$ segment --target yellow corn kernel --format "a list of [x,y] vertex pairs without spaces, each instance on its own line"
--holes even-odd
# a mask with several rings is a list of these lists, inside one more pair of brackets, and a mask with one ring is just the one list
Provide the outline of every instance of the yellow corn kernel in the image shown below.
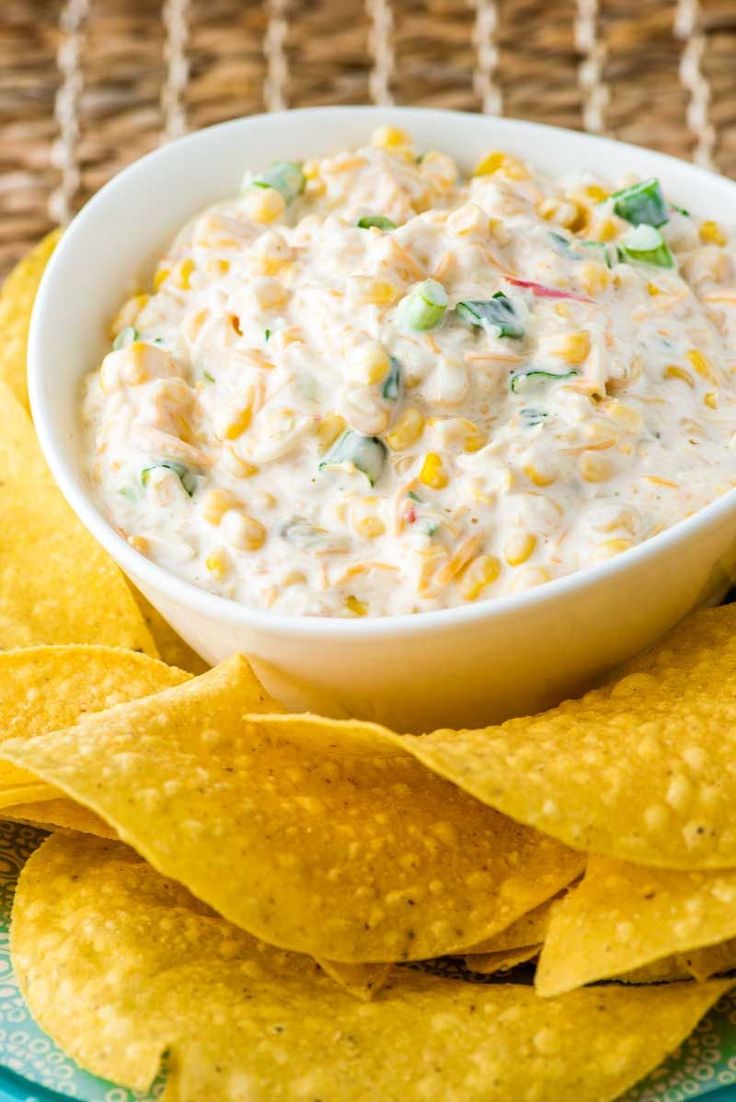
[[542,339],[540,343],[540,348],[544,354],[564,360],[569,363],[577,365],[582,364],[590,354],[590,337],[587,331],[582,330],[569,333],[555,334]]
[[698,374],[710,381],[715,381],[715,379],[711,365],[708,359],[698,349],[692,349],[687,352],[687,358],[692,366]]
[[389,281],[381,280],[366,276],[353,276],[349,282],[349,287],[351,296],[357,304],[389,305],[395,302],[401,295],[401,289],[395,284]]
[[521,570],[515,575],[509,588],[511,592],[516,593],[525,591],[536,587],[549,581],[551,577],[549,570],[544,567],[540,566],[538,567],[531,567]]
[[234,440],[247,430],[251,423],[253,412],[252,406],[250,404],[243,407],[228,424],[223,433],[224,440]]
[[453,419],[453,425],[457,424],[463,435],[463,448],[466,453],[475,453],[485,446],[488,438],[486,433],[477,425],[469,419],[461,418]]
[[442,459],[438,453],[430,452],[425,455],[419,475],[419,481],[425,485],[438,490],[446,487],[449,481],[448,476],[443,467]]
[[574,198],[556,199],[548,198],[541,201],[536,210],[542,218],[568,229],[575,231],[582,229],[587,224],[589,216],[586,207]]
[[211,525],[218,526],[224,514],[239,503],[232,493],[221,488],[208,491],[204,499],[201,515]]
[[259,469],[256,465],[244,459],[231,447],[226,447],[223,452],[222,457],[223,466],[228,473],[236,477],[247,478],[251,477],[257,473]]
[[648,292],[650,296],[655,297],[662,293],[661,289],[653,282],[648,282],[647,287]]
[[356,616],[361,617],[365,616],[368,610],[366,604],[353,595],[351,595],[346,598],[345,607]]
[[608,480],[613,475],[615,468],[614,464],[610,458],[597,452],[585,452],[580,456],[579,467],[581,475],[586,481],[593,483],[600,483]]
[[150,547],[149,539],[140,535],[130,535],[127,539],[128,544],[135,550],[142,554],[148,554]]
[[431,176],[433,182],[441,187],[450,187],[455,183],[458,174],[455,162],[447,154],[436,151],[428,151],[421,159],[421,170]]
[[113,340],[123,328],[134,325],[138,316],[149,300],[150,296],[146,293],[142,293],[134,296],[125,303],[118,312],[112,322],[110,329],[110,335]]
[[302,171],[304,178],[308,181],[317,178],[320,173],[320,162],[316,159],[310,159],[302,162]]
[[168,278],[170,274],[170,269],[163,267],[157,270],[153,278],[153,287],[155,291],[159,290],[163,284]]
[[700,240],[704,243],[722,246],[726,245],[727,241],[727,236],[719,224],[712,220],[707,220],[702,223],[699,229]]
[[418,441],[422,434],[425,422],[423,415],[414,407],[408,406],[400,414],[390,431],[385,434],[385,439],[391,449],[395,451],[400,451],[408,448]]
[[634,540],[623,538],[614,538],[603,542],[597,545],[592,555],[593,561],[603,561],[613,557],[635,546]]
[[376,147],[382,148],[393,151],[402,150],[412,146],[412,141],[408,133],[402,129],[394,126],[384,126],[376,129],[371,136],[371,144]]
[[493,151],[482,158],[475,168],[473,174],[475,176],[491,175],[497,172],[505,162],[507,155],[501,151]]
[[504,557],[509,565],[515,567],[520,565],[527,561],[535,551],[537,543],[536,535],[528,533],[518,533],[509,537],[504,548]]
[[642,424],[642,418],[640,413],[635,407],[628,405],[617,399],[612,399],[607,404],[605,408],[606,414],[615,420],[627,430],[633,432],[637,432],[641,430]]
[[304,191],[306,196],[310,198],[316,198],[325,194],[327,190],[325,182],[320,178],[307,180],[306,182]]
[[280,273],[285,275],[288,270],[292,265],[293,261],[286,257],[270,256],[265,256],[258,259],[258,267],[260,274],[267,276],[275,276]]
[[336,413],[329,413],[322,418],[319,423],[316,431],[319,442],[319,447],[320,453],[324,453],[345,430],[347,426],[345,419],[340,415]]
[[529,464],[523,468],[524,473],[531,482],[538,487],[544,487],[552,484],[556,478],[555,472],[547,472],[541,471],[533,465]]
[[614,240],[618,235],[618,228],[615,222],[609,218],[600,223],[594,228],[593,239],[605,243]]
[[182,289],[187,290],[191,288],[191,277],[195,269],[195,265],[192,258],[186,257],[178,266],[176,274],[177,283]]
[[694,388],[695,384],[692,375],[685,369],[677,365],[667,365],[664,370],[664,377],[669,378],[678,379],[686,383],[690,388]]
[[500,562],[495,555],[485,554],[476,557],[468,566],[462,576],[460,583],[460,593],[465,600],[472,601],[478,598],[484,589],[495,582],[500,574],[501,566]]
[[205,560],[205,565],[207,569],[215,578],[220,579],[224,578],[229,571],[230,565],[225,550],[219,549],[210,553]]
[[357,346],[350,355],[349,362],[350,373],[357,381],[367,385],[375,385],[385,378],[390,369],[390,359],[384,348],[379,341],[368,341]]
[[611,273],[605,265],[597,261],[587,260],[581,263],[578,269],[578,279],[581,290],[590,295],[602,292],[609,287],[611,280]]
[[303,572],[299,570],[291,570],[281,579],[281,584],[286,587],[291,587],[289,586],[306,584],[307,578]]
[[267,532],[263,524],[240,509],[231,508],[223,515],[222,526],[224,538],[231,544],[240,550],[253,551],[260,549],[266,540]]
[[596,202],[601,202],[606,200],[610,194],[607,190],[596,184],[584,186],[583,192],[586,197]]
[[704,404],[709,408],[713,410],[717,409],[718,407],[717,395],[713,392],[709,392],[704,395]]
[[284,197],[276,188],[255,186],[248,189],[243,199],[243,205],[246,215],[254,221],[260,224],[266,224],[274,221],[283,214],[286,204]]

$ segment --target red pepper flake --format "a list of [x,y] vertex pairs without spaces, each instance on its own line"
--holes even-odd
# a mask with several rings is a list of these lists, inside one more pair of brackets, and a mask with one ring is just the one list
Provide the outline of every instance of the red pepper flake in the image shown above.
[[413,506],[410,506],[407,510],[405,514],[405,519],[408,524],[413,524],[416,522],[417,518],[416,512]]
[[533,281],[526,280],[511,276],[505,276],[506,281],[515,286],[531,290],[534,295],[538,297],[554,299],[564,299],[573,300],[586,303],[594,303],[595,300],[588,297],[576,294],[547,286]]

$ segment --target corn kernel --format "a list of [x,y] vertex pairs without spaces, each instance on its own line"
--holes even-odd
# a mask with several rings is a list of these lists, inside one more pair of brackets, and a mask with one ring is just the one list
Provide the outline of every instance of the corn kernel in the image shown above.
[[258,473],[259,468],[254,464],[242,458],[232,447],[224,448],[222,458],[223,466],[226,471],[235,477],[248,478]]
[[664,377],[669,378],[678,379],[686,383],[690,388],[694,388],[695,384],[692,375],[685,369],[677,365],[667,365],[664,370]]
[[606,456],[596,452],[584,452],[580,458],[579,466],[581,475],[586,481],[593,483],[600,483],[608,480],[614,474],[615,468],[612,460]]
[[371,144],[376,147],[382,148],[393,151],[401,150],[412,146],[412,141],[408,133],[402,129],[394,126],[384,126],[376,129],[371,136]]
[[597,261],[587,260],[581,263],[578,270],[579,283],[583,291],[590,295],[602,292],[609,287],[611,280],[611,273],[605,265]]
[[474,170],[473,175],[476,176],[491,175],[497,172],[501,167],[506,159],[506,154],[501,151],[493,151],[481,159]]
[[361,617],[365,616],[368,610],[366,604],[353,595],[351,595],[346,598],[345,607],[356,616]]
[[170,275],[170,269],[163,267],[157,270],[153,278],[153,287],[155,291],[158,291]]
[[246,405],[240,410],[224,429],[223,436],[225,440],[234,440],[247,430],[251,423],[253,412],[251,405]]
[[687,358],[692,366],[698,374],[710,381],[715,381],[713,371],[709,361],[698,349],[692,349],[687,352]]
[[642,427],[642,418],[640,413],[635,407],[628,405],[617,399],[612,399],[607,405],[605,411],[608,416],[612,418],[629,431],[634,432],[640,431]]
[[390,431],[385,434],[385,439],[391,449],[395,451],[400,451],[408,448],[418,441],[422,434],[425,422],[423,415],[414,407],[408,406],[400,414]]
[[540,349],[544,354],[564,360],[568,363],[578,365],[583,363],[587,358],[590,352],[590,337],[587,331],[582,330],[576,332],[556,334],[543,338],[540,342]]
[[635,546],[634,540],[623,538],[615,538],[603,542],[597,545],[592,555],[592,561],[604,561],[617,555]]
[[704,395],[704,404],[709,408],[713,410],[717,409],[718,407],[717,397],[715,393],[709,392]]
[[428,486],[434,489],[442,489],[446,487],[448,483],[448,476],[443,467],[442,459],[438,453],[430,452],[425,455],[419,475],[419,481]]
[[227,542],[241,550],[248,551],[255,551],[262,547],[266,539],[267,531],[263,524],[236,508],[231,508],[223,515],[221,527],[222,533]]
[[395,302],[401,295],[401,289],[395,284],[389,281],[381,280],[366,276],[352,276],[349,281],[349,292],[352,299],[358,304],[389,305]]
[[699,230],[700,239],[704,243],[722,246],[726,245],[727,241],[727,236],[719,224],[712,220],[707,220],[702,223]]
[[142,554],[148,554],[150,547],[149,540],[145,537],[138,535],[132,535],[127,538],[128,544],[135,550]]
[[367,515],[359,518],[355,521],[354,527],[357,534],[364,538],[369,539],[377,538],[385,533],[385,525],[379,517]]
[[238,503],[233,494],[226,490],[220,489],[213,489],[208,492],[204,499],[201,516],[209,523],[215,526],[219,525],[222,518],[225,513]]
[[302,162],[302,170],[305,180],[309,181],[318,177],[320,172],[320,162],[316,159],[310,159]]
[[390,369],[390,359],[380,341],[368,341],[357,346],[349,357],[348,366],[351,376],[364,385],[374,385],[384,379]]
[[609,196],[610,192],[598,185],[592,184],[584,187],[583,191],[586,197],[596,202],[604,202]]
[[525,591],[538,586],[547,582],[552,578],[548,569],[540,566],[541,567],[532,567],[521,570],[515,575],[510,586],[510,592],[516,593]]
[[460,593],[465,600],[472,601],[477,599],[486,587],[496,581],[500,573],[501,565],[497,557],[488,553],[477,557],[469,564],[462,577],[460,584]]
[[542,218],[555,224],[574,231],[580,230],[587,224],[589,215],[587,209],[577,199],[569,198],[561,200],[548,198],[541,201],[536,210]]
[[319,448],[321,454],[327,451],[338,437],[344,432],[347,424],[344,418],[336,413],[329,413],[322,418],[317,427],[316,432],[319,442]]
[[648,282],[647,287],[648,292],[650,296],[655,297],[662,293],[660,288],[656,284],[652,282]]
[[523,468],[524,473],[529,480],[537,487],[544,487],[553,484],[557,475],[553,472],[549,472],[541,471],[533,465],[529,464]]
[[528,560],[534,552],[536,548],[537,542],[536,536],[529,533],[520,533],[510,536],[504,547],[504,556],[507,563],[511,566],[519,566]]
[[421,170],[431,176],[432,180],[438,185],[445,188],[450,187],[455,183],[458,174],[455,162],[446,154],[436,151],[428,151],[421,159]]
[[225,550],[219,549],[210,553],[205,560],[205,565],[207,569],[215,578],[220,579],[224,578],[229,572],[230,566]]
[[610,219],[606,219],[596,226],[593,233],[593,240],[605,243],[614,240],[618,235],[618,228],[615,222]]
[[283,196],[275,187],[250,187],[243,198],[243,205],[246,215],[255,222],[262,224],[271,223],[283,214],[286,206],[286,202]]
[[191,286],[191,277],[195,269],[193,258],[187,257],[179,264],[176,275],[178,285],[185,290],[189,290]]
[[307,577],[301,570],[290,570],[282,579],[282,586],[289,587],[295,585],[302,585],[307,583]]
[[127,301],[121,308],[116,315],[111,325],[111,338],[116,337],[121,330],[129,326],[133,326],[138,316],[149,300],[149,294],[142,293],[134,296]]

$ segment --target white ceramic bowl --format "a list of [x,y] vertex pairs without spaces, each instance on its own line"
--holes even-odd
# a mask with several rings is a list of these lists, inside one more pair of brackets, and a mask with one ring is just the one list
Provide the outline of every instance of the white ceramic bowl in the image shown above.
[[594,167],[615,176],[628,172],[660,176],[670,197],[701,215],[736,222],[736,185],[678,160],[612,141],[533,124],[451,112],[394,108],[345,107],[311,109],[241,119],[192,134],[143,158],[115,178],[89,202],[65,233],[43,280],[33,315],[29,361],[32,412],[46,458],[67,500],[90,531],[192,647],[213,663],[238,650],[248,654],[267,688],[290,708],[380,720],[403,730],[483,724],[514,714],[538,710],[591,683],[598,675],[651,643],[692,608],[722,598],[736,565],[736,492],[614,560],[522,594],[451,610],[383,619],[352,620],[293,617],[252,610],[193,587],[137,554],[106,521],[90,493],[80,450],[80,381],[106,351],[106,328],[118,305],[184,222],[206,205],[236,193],[245,168],[258,169],[276,158],[302,159],[364,142],[374,127],[391,122],[410,130],[420,148],[443,148],[467,168],[490,148],[501,147],[556,173]]

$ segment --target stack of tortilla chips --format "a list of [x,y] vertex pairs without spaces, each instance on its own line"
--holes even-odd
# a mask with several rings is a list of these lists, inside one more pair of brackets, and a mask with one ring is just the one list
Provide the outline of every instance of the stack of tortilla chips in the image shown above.
[[[72,516],[43,465],[25,404],[23,365],[29,306],[53,240],[48,241],[10,278],[0,308],[6,342],[0,378],[0,817],[41,825],[53,831],[24,867],[16,893],[12,925],[12,961],[29,1008],[43,1029],[86,1069],[133,1089],[147,1090],[167,1056],[166,1098],[176,1102],[393,1099],[604,1102],[619,1097],[678,1045],[731,983],[712,979],[736,967],[736,763],[732,743],[736,714],[736,606],[698,614],[601,688],[544,714],[481,730],[402,735],[372,724],[283,714],[239,655],[209,671],[141,600]],[[457,979],[423,962],[456,957]]]

